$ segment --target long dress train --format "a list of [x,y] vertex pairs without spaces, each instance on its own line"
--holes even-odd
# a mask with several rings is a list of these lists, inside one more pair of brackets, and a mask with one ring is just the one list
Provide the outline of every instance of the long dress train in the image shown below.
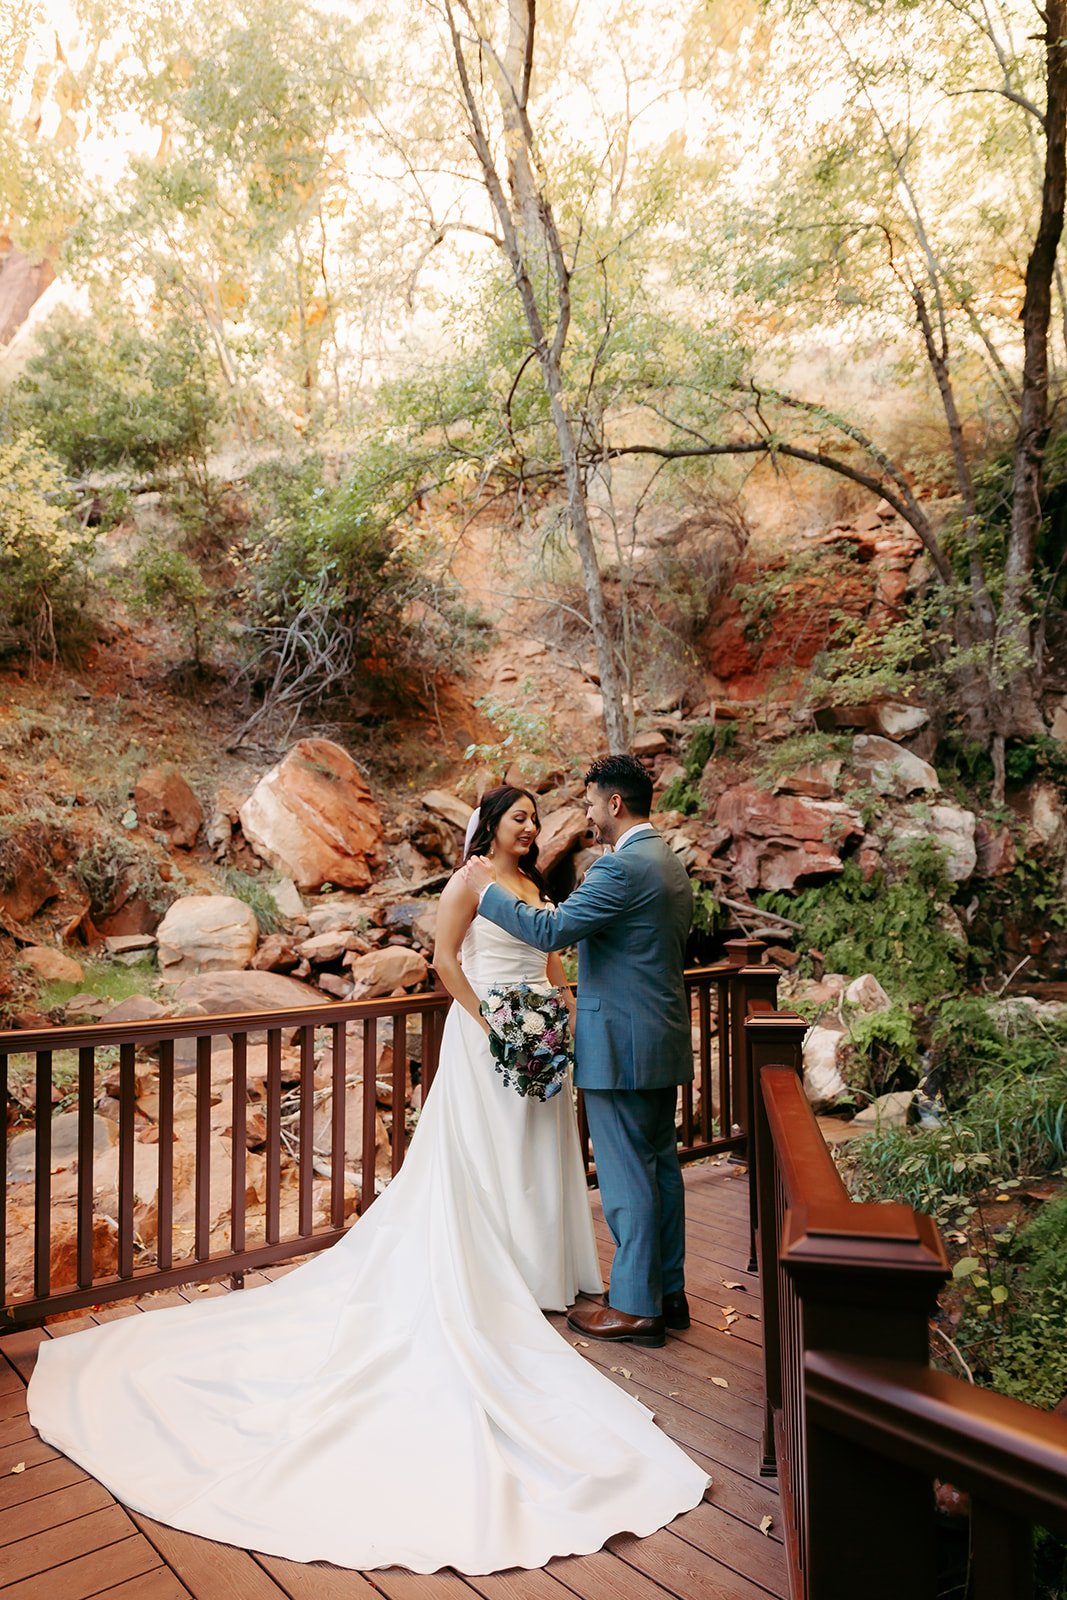
[[[453,1005],[445,1025],[439,1071],[399,1175],[339,1244],[269,1286],[122,1320],[43,1344],[29,1391],[30,1419],[47,1441],[82,1465],[128,1506],[180,1529],[263,1553],[365,1569],[395,1565],[424,1573],[449,1565],[471,1574],[542,1565],[554,1555],[592,1553],[616,1532],[650,1533],[701,1501],[707,1476],[654,1425],[651,1412],[590,1365],[546,1320],[538,1306],[560,1308],[600,1283],[571,1096],[527,1104],[493,1072],[484,1034],[462,1009]],[[477,917],[461,954],[475,990],[520,981],[545,982],[545,957]]]

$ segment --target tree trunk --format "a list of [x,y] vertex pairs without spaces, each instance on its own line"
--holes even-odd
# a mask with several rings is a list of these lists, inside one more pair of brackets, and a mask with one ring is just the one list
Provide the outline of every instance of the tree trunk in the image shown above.
[[1048,344],[1057,253],[1063,227],[1067,173],[1067,40],[1067,0],[1047,0],[1044,16],[1047,88],[1044,122],[1046,145],[1039,227],[1028,262],[1022,315],[1024,351],[1019,427],[1015,443],[1012,512],[1006,562],[1001,638],[1008,654],[1008,680],[997,704],[997,731],[1004,736],[1032,735],[1044,729],[1038,698],[1039,672],[1035,654],[1032,581],[1040,525],[1044,458],[1049,426],[1049,365]]
[[[534,140],[526,108],[534,42],[534,0],[509,0],[509,38],[503,62],[477,27],[469,6],[461,6],[495,87],[504,128],[510,203],[491,149],[468,72],[462,41],[450,2],[444,7],[472,143],[498,223],[549,403],[566,488],[568,512],[579,557],[600,675],[606,737],[611,753],[624,753],[631,747],[628,724],[595,543],[589,520],[584,478],[574,428],[564,400],[561,363],[570,324],[570,277],[550,202],[537,184]],[[555,325],[549,338],[535,292],[536,265],[547,257],[550,284],[554,286]]]

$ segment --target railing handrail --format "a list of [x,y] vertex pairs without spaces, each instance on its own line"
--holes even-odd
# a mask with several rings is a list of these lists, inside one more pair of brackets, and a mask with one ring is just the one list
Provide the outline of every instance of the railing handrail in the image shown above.
[[[286,1029],[310,1023],[323,1027],[371,1018],[390,1018],[402,1012],[415,1015],[427,1010],[448,1008],[453,998],[446,992],[434,990],[359,1000],[324,1000],[320,1003],[276,1009],[151,1018],[138,1021],[51,1025],[45,1028],[0,1030],[0,1055],[31,1054],[41,1050],[71,1050],[86,1047],[102,1048],[123,1043],[154,1043],[160,1039],[261,1031],[268,1028]],[[724,979],[737,969],[725,962],[685,970],[686,986],[703,979]]]
[[[882,1270],[900,1260],[913,1270],[925,1267],[939,1284],[947,1272],[947,1263],[935,1223],[909,1206],[895,1202],[858,1203],[850,1196],[816,1122],[800,1078],[791,1067],[764,1066],[759,1074],[762,1096],[774,1144],[787,1212],[780,1256],[785,1268],[802,1263],[846,1266],[855,1271]],[[916,1257],[916,1246],[925,1246],[925,1259]]]
[[810,1420],[869,1448],[876,1441],[879,1452],[932,1475],[949,1476],[958,1486],[1059,1531],[1067,1531],[1067,1419],[916,1363],[844,1356],[820,1349],[805,1355],[806,1387]]
[[164,1016],[137,1021],[110,1023],[106,1021],[76,1025],[56,1025],[44,1029],[0,1030],[0,1056],[92,1047],[106,1048],[115,1043],[155,1043],[162,1038],[177,1038],[283,1029],[309,1024],[326,1028],[354,1020],[389,1018],[403,1013],[417,1015],[425,1011],[444,1008],[452,1003],[449,994],[433,991],[363,1000],[336,1000],[290,1008],[182,1016]]

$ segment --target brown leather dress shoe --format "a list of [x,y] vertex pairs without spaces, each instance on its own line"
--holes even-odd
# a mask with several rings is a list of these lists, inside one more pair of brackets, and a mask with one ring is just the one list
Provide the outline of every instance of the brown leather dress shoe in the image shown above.
[[638,1317],[630,1315],[608,1305],[586,1303],[573,1306],[567,1318],[568,1325],[573,1329],[592,1338],[631,1343],[637,1345],[658,1348],[665,1344],[665,1329],[663,1316]]
[[690,1311],[684,1291],[681,1290],[663,1295],[662,1312],[666,1328],[673,1331],[682,1331],[690,1328]]

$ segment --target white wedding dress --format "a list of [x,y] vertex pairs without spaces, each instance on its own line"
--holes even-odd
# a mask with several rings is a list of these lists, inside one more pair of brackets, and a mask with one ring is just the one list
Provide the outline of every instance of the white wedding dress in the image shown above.
[[[260,1552],[363,1569],[395,1565],[426,1573],[449,1565],[469,1574],[542,1565],[555,1555],[590,1553],[620,1530],[647,1535],[702,1500],[708,1477],[654,1425],[649,1411],[590,1364],[541,1314],[601,1285],[571,1095],[529,1104],[502,1083],[478,1025],[455,1004],[446,1021],[439,1070],[400,1174],[340,1243],[269,1286],[118,1321],[44,1343],[29,1390],[30,1417],[44,1439],[85,1467],[125,1504],[179,1529]],[[545,957],[478,917],[461,950],[464,969],[475,988],[546,980]]]

